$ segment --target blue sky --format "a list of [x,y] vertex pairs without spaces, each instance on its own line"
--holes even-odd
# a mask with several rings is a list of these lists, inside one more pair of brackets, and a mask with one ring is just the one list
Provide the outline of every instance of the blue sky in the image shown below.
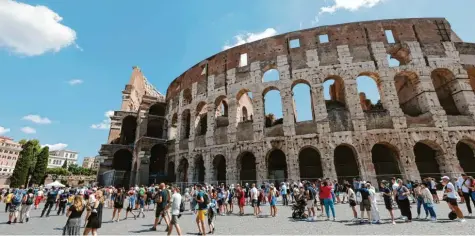
[[[201,60],[222,50],[225,45],[231,46],[239,41],[245,41],[263,32],[278,34],[310,27],[357,21],[391,18],[422,17],[446,17],[460,37],[465,41],[475,42],[475,26],[470,18],[475,8],[475,0],[446,1],[440,0],[349,0],[307,1],[261,0],[221,1],[217,0],[195,1],[121,1],[103,0],[61,1],[55,0],[15,2],[9,0],[0,2],[0,22],[7,22],[0,25],[0,87],[0,134],[18,139],[38,138],[42,143],[62,147],[80,152],[80,160],[85,156],[95,156],[102,143],[107,141],[108,129],[95,129],[90,126],[107,127],[106,111],[120,109],[121,92],[128,81],[133,65],[138,65],[157,89],[164,93],[172,80],[188,68]],[[309,117],[309,95],[296,97],[301,106],[296,107],[300,116]],[[281,109],[274,105],[266,110],[277,114]],[[377,95],[366,93],[373,99],[377,99]],[[369,89],[370,83],[359,87]]]

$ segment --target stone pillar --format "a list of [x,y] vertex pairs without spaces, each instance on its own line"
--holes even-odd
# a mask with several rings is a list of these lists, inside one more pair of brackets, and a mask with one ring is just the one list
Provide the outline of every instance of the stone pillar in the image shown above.
[[188,147],[189,152],[191,153],[192,149],[193,151],[195,146],[194,144],[195,134],[196,126],[195,128],[196,116],[196,110],[192,110],[191,112],[190,110],[190,134],[188,142],[189,142]]
[[264,114],[264,102],[262,94],[253,91],[253,100],[252,98],[254,116],[253,117],[253,122],[254,140],[262,140],[264,137],[264,119],[265,121]]
[[292,182],[300,180],[300,173],[298,159],[298,154],[293,146],[289,145],[286,149],[285,154],[286,154],[287,172],[287,180],[285,181],[292,183]]
[[237,126],[239,123],[238,102],[235,95],[234,96],[229,98],[228,101],[228,118],[229,124],[227,128],[228,138],[228,143],[234,143],[236,142],[236,138]]
[[257,183],[261,183],[268,179],[268,172],[266,158],[265,153],[261,150],[253,154],[255,155],[256,161],[256,181]]
[[139,161],[140,165],[138,166],[139,178],[137,178],[136,184],[141,185],[148,185],[149,183],[149,173],[150,157],[150,153],[146,153],[145,151],[140,151],[139,154]]
[[448,126],[446,114],[441,106],[436,93],[431,79],[429,75],[420,75],[418,80],[413,80],[418,95],[417,96],[418,103],[421,109],[422,113],[429,112],[431,113],[436,126],[440,128]]
[[334,163],[334,150],[332,147],[326,146],[325,148],[321,148],[320,151],[322,168],[324,177],[326,178],[330,178],[332,180],[337,179],[337,175]]
[[214,183],[213,181],[215,180],[213,174],[214,174],[212,162],[213,161],[213,157],[212,154],[209,153],[203,154],[203,158],[205,171],[205,179],[204,177],[205,183]]
[[226,162],[226,185],[235,184],[237,181],[239,177],[239,170],[237,164],[237,162],[235,156],[227,156],[226,158],[225,156]]
[[[216,106],[214,102],[214,101],[207,104],[207,123],[206,140],[206,144],[207,146],[211,146],[214,145],[214,135],[216,124],[215,126],[216,118]],[[229,106],[228,109],[229,111]]]
[[394,81],[394,73],[389,75],[381,76],[377,82],[379,89],[380,94],[381,102],[383,106],[389,113],[393,121],[394,129],[402,129],[407,128],[406,118],[400,107],[397,92]]
[[323,83],[320,83],[312,85],[311,90],[311,96],[312,106],[314,114],[314,119],[317,124],[317,132],[320,134],[325,134],[330,132],[330,128],[328,120],[327,122],[328,115],[325,102],[324,94],[324,90]]
[[194,157],[190,157],[189,159],[188,157],[188,174],[187,172],[188,179],[188,183],[192,183],[194,184],[196,183],[195,172],[195,167],[196,169],[195,163],[195,159]]
[[452,93],[452,96],[458,109],[463,115],[467,115],[471,116],[475,119],[475,96],[473,91],[471,88],[469,79],[467,74],[459,74],[456,78],[450,85]]
[[359,166],[359,171],[361,179],[367,181],[371,181],[371,183],[377,183],[377,173],[375,172],[375,168],[373,163],[372,160],[372,155],[369,147],[366,147],[366,145],[363,145],[362,149],[361,147],[361,152],[358,153],[357,159]]
[[292,91],[290,87],[283,89],[283,91],[281,91],[282,111],[283,115],[283,127],[284,135],[287,136],[294,136],[295,134],[295,123],[294,116],[295,118],[294,109],[293,105],[294,106],[292,94]]
[[361,106],[358,94],[357,89],[356,79],[351,78],[349,79],[344,79],[345,98],[345,102],[348,110],[349,110],[353,125],[354,132],[355,131],[365,131],[366,129],[366,122],[364,114],[362,109]]

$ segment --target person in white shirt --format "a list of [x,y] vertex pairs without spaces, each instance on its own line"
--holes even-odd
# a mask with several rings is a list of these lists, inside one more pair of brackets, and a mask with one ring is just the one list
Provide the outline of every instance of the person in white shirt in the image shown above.
[[370,184],[372,183],[367,182],[366,185],[367,188],[369,192],[369,196],[371,204],[371,214],[372,214],[371,218],[373,221],[372,223],[380,224],[380,219],[379,210],[377,206],[376,192],[374,187]]
[[172,217],[170,221],[170,223],[168,227],[168,234],[166,235],[171,235],[173,228],[174,225],[175,227],[178,235],[182,235],[182,233],[178,223],[178,220],[181,216],[180,211],[180,207],[182,203],[182,197],[178,188],[179,187],[174,186],[172,188],[171,207],[171,211]]
[[[471,196],[472,180],[465,174],[461,174],[461,176],[457,182],[457,183],[459,186],[459,194],[461,198],[465,200],[465,203],[470,216],[472,216],[472,211],[471,204],[470,199],[471,201]],[[475,201],[473,198],[472,200],[475,206]]]
[[450,178],[447,176],[443,176],[441,182],[443,186],[444,184],[444,192],[446,196],[446,200],[450,209],[456,213],[458,218],[460,222],[465,222],[465,220],[463,214],[458,206],[457,201],[457,199],[455,193],[456,191],[454,185],[450,182]]
[[257,204],[259,193],[255,185],[255,183],[253,183],[252,186],[250,193],[252,201],[251,200],[251,204],[254,209],[254,216],[257,216],[259,212],[258,213],[258,208]]

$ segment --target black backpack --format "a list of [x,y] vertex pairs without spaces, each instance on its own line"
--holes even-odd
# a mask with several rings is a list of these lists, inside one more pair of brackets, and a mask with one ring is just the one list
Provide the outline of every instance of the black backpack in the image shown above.
[[181,201],[180,206],[179,212],[180,210],[180,212],[184,212],[185,210],[184,201]]
[[30,196],[30,194],[27,194],[27,198],[25,204],[28,205],[32,205],[33,203],[33,197]]

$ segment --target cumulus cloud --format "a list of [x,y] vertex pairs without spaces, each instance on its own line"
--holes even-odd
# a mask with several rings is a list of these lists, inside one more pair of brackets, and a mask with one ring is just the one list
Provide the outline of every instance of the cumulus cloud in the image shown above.
[[11,129],[0,126],[0,135],[3,135],[9,132],[11,131],[9,130]]
[[93,129],[97,129],[106,130],[110,128],[111,121],[111,117],[114,115],[114,111],[109,110],[111,111],[106,111],[104,115],[107,118],[100,123],[96,124],[92,124],[91,127]]
[[82,84],[84,81],[79,79],[75,79],[68,81],[69,84],[73,86],[76,85]]
[[36,132],[37,131],[33,128],[26,126],[28,127],[22,127],[21,130],[23,133],[28,134],[35,134]]
[[63,143],[58,143],[56,144],[46,144],[41,146],[43,147],[48,146],[50,151],[64,150],[68,145]]
[[319,14],[329,13],[331,14],[341,9],[351,11],[355,11],[360,9],[361,8],[371,8],[381,3],[386,0],[331,0],[333,1],[333,5],[321,8]]
[[268,28],[262,32],[241,34],[234,36],[235,41],[233,44],[229,44],[229,42],[228,42],[223,46],[223,50],[225,50],[244,44],[256,41],[265,38],[273,36],[277,34],[277,31],[273,28]]
[[35,6],[11,0],[0,0],[0,48],[4,48],[16,54],[28,56],[37,56],[49,52],[57,52],[64,48],[75,44],[76,36],[76,32],[72,29],[60,23],[63,18],[46,6],[37,5]]
[[51,122],[51,120],[50,119],[46,117],[42,117],[38,115],[27,115],[22,118],[23,120],[27,120],[37,124],[50,124]]

